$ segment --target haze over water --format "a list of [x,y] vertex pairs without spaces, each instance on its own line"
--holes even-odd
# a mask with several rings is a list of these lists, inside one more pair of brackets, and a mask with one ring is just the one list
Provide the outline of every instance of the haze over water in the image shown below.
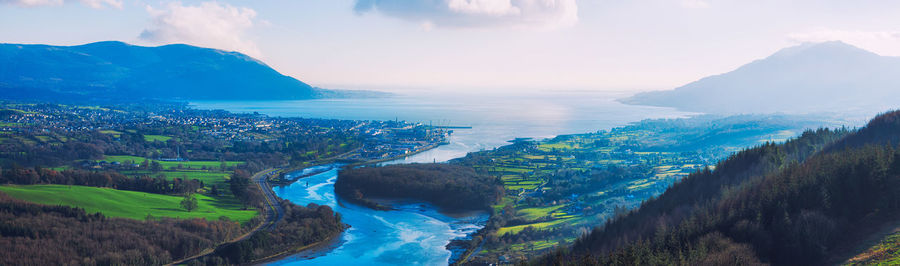
[[681,117],[692,114],[668,108],[627,105],[614,101],[628,94],[603,92],[556,93],[474,95],[470,94],[417,94],[397,95],[384,98],[354,99],[323,99],[299,101],[201,102],[191,102],[194,107],[204,109],[222,109],[234,112],[256,112],[273,116],[362,120],[401,120],[447,126],[471,126],[471,129],[454,129],[450,144],[395,162],[439,162],[463,156],[468,152],[489,149],[508,144],[508,140],[520,137],[547,138],[562,134],[569,134],[594,132],[649,118],[668,118]]

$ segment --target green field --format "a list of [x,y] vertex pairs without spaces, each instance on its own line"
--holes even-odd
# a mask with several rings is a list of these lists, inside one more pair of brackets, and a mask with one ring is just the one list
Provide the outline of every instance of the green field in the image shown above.
[[172,137],[160,135],[144,135],[145,142],[146,141],[150,142],[159,141],[164,142],[169,140],[173,138]]
[[121,217],[144,220],[149,214],[156,217],[191,218],[204,218],[210,220],[216,220],[223,216],[235,221],[245,223],[258,213],[254,210],[241,210],[242,206],[239,202],[233,199],[217,198],[196,194],[200,206],[192,212],[188,212],[179,207],[182,197],[112,189],[81,186],[51,185],[30,185],[24,186],[6,185],[0,186],[0,190],[15,198],[36,203],[51,205],[63,205],[83,208],[89,213],[99,212],[111,217]]
[[522,208],[517,211],[519,215],[523,218],[530,220],[535,220],[544,217],[548,216],[555,211],[561,208],[566,206],[562,205],[555,205],[547,207],[527,208]]
[[22,124],[20,123],[1,122],[0,122],[0,127],[15,127],[22,126]]
[[508,227],[502,227],[497,231],[497,235],[503,235],[508,233],[515,234],[529,226],[535,229],[539,230],[548,227],[552,226],[572,220],[574,218],[569,218],[565,219],[560,219],[552,221],[514,226]]
[[[159,162],[162,167],[166,169],[172,169],[180,165],[189,169],[201,169],[204,165],[208,168],[216,168],[220,167],[222,162],[218,161],[182,161],[178,162],[174,161],[166,161],[150,160],[153,161]],[[148,159],[145,158],[134,156],[105,156],[103,160],[109,162],[119,162],[125,164],[131,164],[129,163],[139,164]],[[226,165],[229,167],[236,166],[242,163],[237,161],[225,161]]]

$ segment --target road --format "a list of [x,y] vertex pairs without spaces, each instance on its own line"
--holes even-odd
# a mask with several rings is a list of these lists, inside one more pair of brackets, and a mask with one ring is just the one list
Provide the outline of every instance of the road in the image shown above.
[[265,170],[258,172],[251,177],[251,182],[253,182],[265,197],[266,209],[264,213],[265,221],[261,223],[246,233],[240,236],[219,244],[214,247],[206,249],[195,255],[181,260],[173,262],[167,265],[174,265],[183,264],[210,254],[215,251],[215,248],[222,245],[241,241],[250,237],[261,230],[270,230],[274,229],[278,222],[283,218],[284,212],[283,208],[266,180],[281,168],[270,168]]
[[270,168],[259,172],[253,175],[251,179],[262,193],[264,197],[266,205],[266,215],[265,213],[266,221],[262,225],[255,229],[249,235],[245,236],[248,237],[257,231],[263,229],[270,230],[274,229],[279,221],[283,218],[284,212],[283,206],[281,206],[280,202],[266,180],[281,169]]

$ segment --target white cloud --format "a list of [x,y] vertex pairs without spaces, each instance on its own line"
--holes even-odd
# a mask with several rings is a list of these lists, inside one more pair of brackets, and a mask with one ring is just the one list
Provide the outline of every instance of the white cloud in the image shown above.
[[900,56],[900,31],[896,30],[876,31],[861,31],[830,29],[819,29],[810,31],[788,34],[788,40],[799,43],[812,42],[841,41],[882,55],[891,56]]
[[156,44],[185,43],[199,46],[215,48],[224,50],[241,52],[254,57],[260,57],[261,53],[256,44],[247,37],[248,31],[261,22],[256,19],[257,14],[253,9],[242,7],[235,7],[228,4],[220,4],[216,2],[204,2],[195,6],[183,5],[179,2],[173,2],[161,9],[148,6],[147,11],[152,17],[152,24],[140,34],[139,39]]
[[[64,4],[66,0],[0,0],[0,4],[10,4],[25,7],[54,6],[59,6]],[[106,6],[114,7],[120,9],[124,6],[121,0],[79,0],[79,2],[92,8],[98,9],[108,7]]]
[[436,0],[411,2],[407,0],[356,0],[355,11],[359,14],[376,11],[381,14],[406,20],[425,25],[432,25],[436,27],[459,28],[478,28],[501,27],[551,29],[575,25],[578,20],[577,12],[578,8],[575,0]]
[[519,14],[520,10],[516,7],[512,5],[511,0],[450,0],[447,5],[451,11],[474,15],[479,15],[500,16],[512,14]]

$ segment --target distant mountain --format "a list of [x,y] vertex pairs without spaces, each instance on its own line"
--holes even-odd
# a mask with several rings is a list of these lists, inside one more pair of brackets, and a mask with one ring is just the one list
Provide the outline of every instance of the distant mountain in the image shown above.
[[[293,100],[345,96],[342,92],[316,88],[289,76],[283,75],[260,61],[243,54],[180,44],[151,47],[131,45],[120,42],[109,41],[76,46],[64,46],[9,44],[0,44],[0,93],[7,98],[98,98],[129,99],[240,100]],[[346,94],[365,95],[357,90]]]
[[840,42],[809,43],[784,49],[764,59],[755,61],[728,73],[707,77],[672,90],[641,93],[621,101],[629,104],[674,107],[682,110],[712,113],[764,113],[779,112],[798,113],[858,110],[884,110],[900,107],[900,57],[886,57]]

